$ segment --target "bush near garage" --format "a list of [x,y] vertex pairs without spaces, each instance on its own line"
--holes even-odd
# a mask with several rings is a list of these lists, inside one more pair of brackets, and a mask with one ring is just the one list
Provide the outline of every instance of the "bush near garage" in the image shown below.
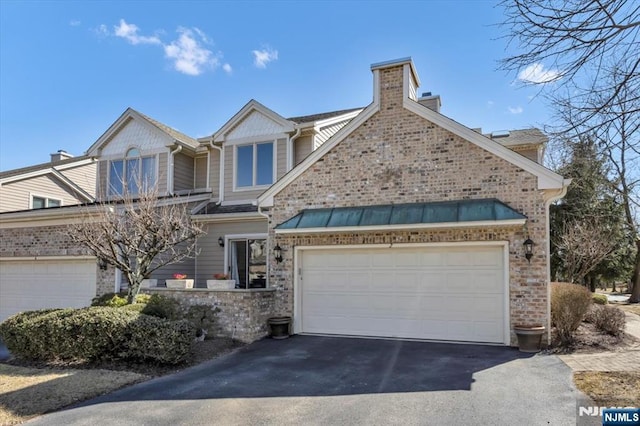
[[90,307],[81,309],[66,309],[26,312],[12,316],[0,325],[0,334],[11,353],[20,358],[44,361],[57,360],[73,360],[84,361],[125,359],[129,360],[176,364],[186,359],[191,350],[195,335],[195,330],[192,324],[185,320],[174,321],[153,317],[122,308],[102,307]]
[[590,307],[584,321],[591,323],[601,332],[614,336],[621,336],[624,332],[626,324],[626,319],[624,311],[616,307],[609,305],[594,305]]
[[[117,307],[121,307],[127,305],[126,294],[111,293],[107,293],[100,296],[96,297],[92,299],[91,306],[100,306]],[[149,300],[150,296],[145,294],[136,295],[135,304],[146,304]]]
[[596,293],[592,294],[592,299],[593,303],[600,305],[604,305],[608,304],[608,299],[606,295],[602,294],[601,294]]
[[551,283],[551,318],[552,326],[554,326],[561,345],[568,346],[572,344],[574,340],[574,334],[587,313],[588,310],[592,303],[591,292],[587,289],[579,285],[568,283]]

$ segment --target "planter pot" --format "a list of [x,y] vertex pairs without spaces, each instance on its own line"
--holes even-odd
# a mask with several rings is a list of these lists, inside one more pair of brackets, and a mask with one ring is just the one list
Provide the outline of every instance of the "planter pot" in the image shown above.
[[166,287],[170,289],[189,289],[193,288],[194,284],[194,280],[192,279],[168,279],[164,282],[166,282]]
[[284,316],[282,317],[273,317],[268,319],[268,323],[270,330],[270,334],[273,339],[285,339],[289,337],[290,333],[291,317]]
[[541,339],[545,330],[545,326],[514,326],[514,330],[517,336],[519,349],[522,352],[532,353],[539,352],[541,348]]
[[208,280],[206,281],[208,290],[209,289],[235,289],[235,280],[217,280],[213,279],[215,280]]
[[141,284],[140,288],[144,288],[157,287],[157,279],[144,279],[141,283]]

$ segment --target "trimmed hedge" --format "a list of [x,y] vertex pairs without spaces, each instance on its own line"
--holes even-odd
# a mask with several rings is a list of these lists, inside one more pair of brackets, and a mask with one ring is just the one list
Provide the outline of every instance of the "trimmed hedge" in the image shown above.
[[593,293],[592,295],[592,299],[593,303],[600,305],[604,305],[608,304],[608,299],[606,295],[597,293]]
[[551,283],[551,321],[556,330],[558,336],[562,345],[569,345],[573,343],[574,339],[574,333],[577,329],[584,318],[592,302],[591,294],[589,290],[579,285],[568,283]]
[[107,307],[90,307],[81,309],[64,309],[26,312],[15,315],[0,324],[0,335],[9,349],[15,356],[36,360],[88,360],[125,359],[175,364],[185,360],[191,351],[196,331],[189,321],[171,321],[146,315],[127,309]]

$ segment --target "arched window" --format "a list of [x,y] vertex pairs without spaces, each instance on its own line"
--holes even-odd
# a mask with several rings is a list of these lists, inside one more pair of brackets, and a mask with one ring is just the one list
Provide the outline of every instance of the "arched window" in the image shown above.
[[113,160],[110,162],[109,179],[109,195],[134,195],[138,194],[142,191],[146,191],[152,188],[156,184],[155,156],[142,156],[140,149],[136,147],[132,147],[126,152],[124,160]]

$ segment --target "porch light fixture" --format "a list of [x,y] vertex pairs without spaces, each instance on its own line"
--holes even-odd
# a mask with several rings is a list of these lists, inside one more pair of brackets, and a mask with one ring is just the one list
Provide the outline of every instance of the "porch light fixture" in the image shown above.
[[525,256],[529,263],[531,262],[531,258],[533,257],[533,248],[534,242],[528,237],[524,242],[523,244],[525,252]]
[[98,265],[101,270],[106,270],[107,268],[107,263],[104,259],[99,257],[97,260]]
[[273,250],[275,259],[278,263],[282,262],[283,259],[282,254],[282,250],[280,246],[278,245],[276,245]]
[[221,235],[218,239],[218,243],[220,247],[224,247],[225,246],[225,242],[223,237]]

